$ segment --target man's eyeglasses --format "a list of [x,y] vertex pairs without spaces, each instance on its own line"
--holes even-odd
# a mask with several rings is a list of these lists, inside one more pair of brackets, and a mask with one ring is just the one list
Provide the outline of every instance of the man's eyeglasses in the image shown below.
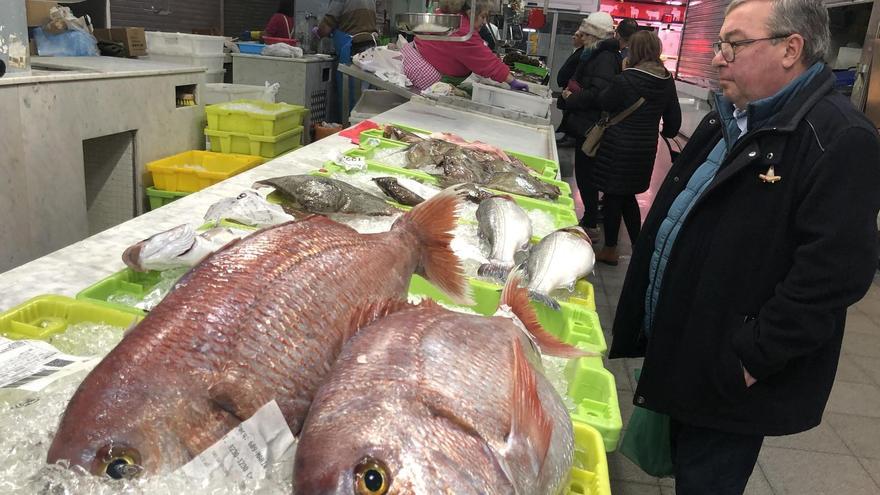
[[742,46],[746,46],[756,42],[770,40],[783,39],[792,35],[790,34],[784,34],[771,37],[733,41],[717,41],[712,44],[712,47],[715,54],[721,53],[724,60],[729,63],[734,62],[736,53],[736,48]]

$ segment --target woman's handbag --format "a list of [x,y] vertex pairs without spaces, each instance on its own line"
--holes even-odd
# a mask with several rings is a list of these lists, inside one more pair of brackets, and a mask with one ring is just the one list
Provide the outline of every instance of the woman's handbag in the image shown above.
[[641,96],[633,105],[619,113],[613,117],[604,116],[585,133],[585,141],[581,148],[585,155],[592,158],[596,156],[600,145],[602,137],[606,129],[621,122],[639,108],[646,100]]
[[[671,451],[670,432],[670,416],[636,406],[629,422],[619,449],[621,453],[648,474],[657,477],[671,477],[674,473]],[[636,379],[638,380],[640,370],[636,370]]]

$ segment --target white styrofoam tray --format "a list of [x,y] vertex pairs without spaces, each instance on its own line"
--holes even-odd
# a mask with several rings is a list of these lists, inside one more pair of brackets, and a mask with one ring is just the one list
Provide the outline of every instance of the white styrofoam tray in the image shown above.
[[173,64],[195,67],[204,67],[209,71],[214,72],[222,70],[225,58],[225,54],[213,55],[205,55],[201,56],[193,55],[175,55],[150,52],[148,56],[149,60]]
[[265,88],[255,85],[215,83],[210,83],[205,85],[202,100],[206,105],[243,99],[263,100]]
[[213,36],[179,33],[169,33],[153,31],[146,31],[147,50],[149,54],[180,55],[192,55],[196,56],[217,55],[223,54],[223,50],[225,38],[221,36]]
[[[472,101],[519,112],[543,118],[548,116],[553,100],[549,93],[549,88],[545,91],[549,94],[544,96],[486,85],[478,82],[473,82]],[[534,91],[547,87],[530,85],[530,91]]]

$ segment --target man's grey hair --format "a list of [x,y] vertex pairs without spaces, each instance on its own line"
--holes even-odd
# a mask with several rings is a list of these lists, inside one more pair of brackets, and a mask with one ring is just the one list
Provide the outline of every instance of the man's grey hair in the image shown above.
[[[822,0],[769,0],[772,4],[772,9],[767,22],[767,27],[771,36],[794,34],[800,34],[804,39],[802,60],[807,67],[825,59],[830,43],[829,19],[827,10]],[[737,7],[747,2],[756,0],[732,0],[728,6],[726,12],[728,14]]]

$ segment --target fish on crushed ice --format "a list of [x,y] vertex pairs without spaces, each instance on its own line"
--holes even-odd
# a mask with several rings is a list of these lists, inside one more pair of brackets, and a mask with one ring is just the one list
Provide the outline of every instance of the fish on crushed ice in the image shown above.
[[460,262],[449,247],[462,195],[449,189],[400,217],[389,232],[364,235],[320,215],[263,229],[214,253],[188,272],[170,293],[89,373],[69,403],[48,452],[47,463],[66,461],[93,474],[118,478],[172,471],[188,462],[270,401],[276,400],[293,434],[298,434],[315,392],[347,339],[361,327],[394,309],[380,303],[405,297],[412,273],[419,272],[461,304],[471,304]]
[[481,265],[477,271],[480,276],[504,280],[515,264],[517,253],[527,250],[532,236],[531,222],[527,213],[510,197],[496,196],[485,200],[479,204],[476,214],[479,228],[480,236],[487,241],[490,247],[490,254],[488,258],[488,263]]
[[508,494],[537,495],[561,493],[573,461],[573,435],[570,417],[561,397],[541,372],[540,355],[534,350],[567,358],[590,354],[560,342],[541,326],[524,290],[517,287],[518,277],[511,277],[503,292],[499,310],[493,318],[447,311],[431,300],[405,308],[372,323],[350,340],[316,395],[301,434],[294,465],[294,492],[313,494]]
[[425,201],[422,197],[400,184],[396,178],[392,177],[377,177],[372,179],[382,190],[388,196],[400,204],[408,206],[414,206]]
[[483,185],[488,188],[523,196],[535,198],[556,200],[561,194],[559,187],[546,183],[531,175],[515,172],[504,172],[493,175],[489,181]]
[[411,144],[425,140],[416,134],[392,125],[386,125],[383,131],[383,136],[386,138]]
[[167,270],[177,268],[194,266],[207,256],[230,242],[243,236],[227,228],[214,228],[199,234],[190,224],[183,224],[140,241],[127,248],[123,253],[122,260],[128,267],[137,272],[146,272],[152,270]]
[[233,198],[225,198],[212,205],[206,212],[204,217],[205,221],[218,225],[221,220],[226,219],[246,225],[261,227],[279,224],[296,219],[291,215],[286,213],[280,205],[272,204],[256,191],[247,190]]
[[528,281],[528,288],[531,297],[556,310],[560,308],[559,303],[550,296],[551,292],[560,288],[567,288],[572,292],[577,281],[592,272],[595,264],[595,254],[589,238],[580,227],[570,227],[555,231],[542,239],[536,246],[532,247],[525,265],[525,271]]
[[332,213],[340,213],[370,215],[390,215],[400,212],[383,199],[375,196],[344,182],[326,177],[311,175],[292,175],[260,180],[255,185],[266,185],[274,187],[293,208],[311,213],[327,214]]
[[459,149],[456,145],[440,140],[423,140],[410,145],[406,152],[406,158],[407,168],[423,170],[427,168],[435,168],[443,163],[445,156],[454,150]]

